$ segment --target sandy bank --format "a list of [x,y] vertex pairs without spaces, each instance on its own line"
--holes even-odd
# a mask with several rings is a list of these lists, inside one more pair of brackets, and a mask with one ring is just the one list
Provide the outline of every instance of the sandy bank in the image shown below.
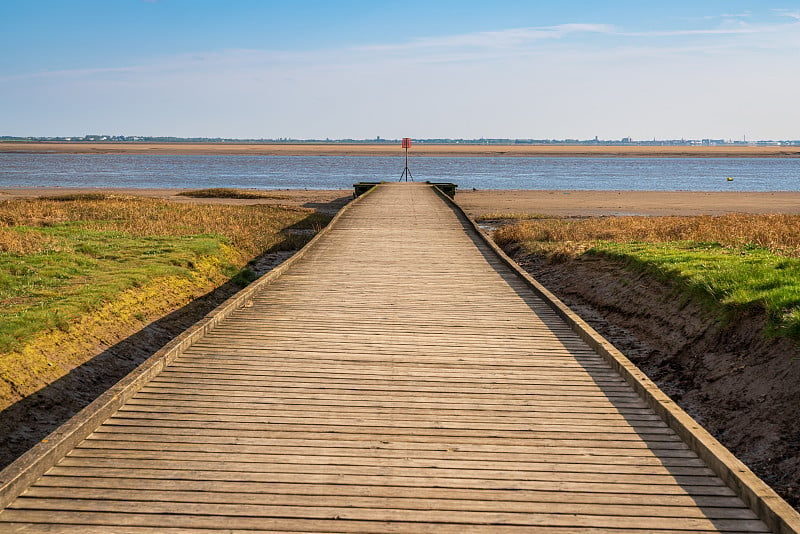
[[[399,156],[404,153],[399,144],[284,144],[206,143],[118,143],[0,142],[0,153],[105,153],[198,155],[205,154],[232,155],[334,155],[357,156]],[[409,153],[413,156],[436,156],[511,157],[515,156],[542,157],[800,157],[800,147],[762,146],[658,146],[508,145],[414,144]]]
[[536,214],[573,217],[578,216],[641,215],[717,215],[727,213],[800,213],[800,192],[701,192],[671,191],[547,191],[525,190],[467,190],[457,192],[456,199],[471,216],[480,216],[490,214]]

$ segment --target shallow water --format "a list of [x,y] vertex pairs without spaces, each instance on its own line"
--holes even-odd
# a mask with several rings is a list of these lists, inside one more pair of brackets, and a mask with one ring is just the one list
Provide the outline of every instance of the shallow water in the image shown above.
[[[359,181],[397,181],[404,167],[404,157],[205,155],[31,154],[0,154],[0,187],[210,188],[217,187],[272,189],[344,189]],[[461,189],[644,190],[728,191],[800,191],[800,159],[784,158],[605,158],[535,157],[412,157],[409,166],[414,180],[456,182]]]

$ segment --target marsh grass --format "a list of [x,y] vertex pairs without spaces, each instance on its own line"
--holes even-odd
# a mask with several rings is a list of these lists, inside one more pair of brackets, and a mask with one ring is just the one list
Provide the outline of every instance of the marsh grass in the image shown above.
[[244,189],[224,188],[211,188],[207,189],[185,191],[177,194],[183,196],[195,198],[219,198],[242,199],[284,199],[288,196],[265,191]]
[[513,212],[490,212],[478,216],[474,218],[476,222],[503,221],[512,221],[535,220],[548,219],[553,217],[546,215],[533,213]]
[[555,250],[554,245],[565,243],[591,244],[600,241],[629,242],[667,242],[676,241],[714,242],[728,248],[758,247],[780,255],[800,258],[800,215],[773,214],[765,215],[730,214],[722,216],[668,217],[607,217],[578,219],[542,218],[505,226],[496,231],[494,237],[501,246],[512,243],[543,244],[545,249]]
[[132,199],[136,197],[129,195],[122,195],[110,193],[96,192],[98,193],[75,193],[43,196],[39,197],[40,200],[57,201],[64,201],[62,202],[80,200],[88,201],[120,199]]
[[565,261],[583,254],[600,255],[611,258],[632,269],[650,274],[671,283],[685,295],[701,302],[718,313],[723,320],[732,320],[741,312],[757,308],[766,311],[770,333],[800,339],[800,215],[752,215],[732,214],[723,216],[673,217],[615,217],[572,220],[554,218],[522,221],[495,230],[494,236],[499,245],[509,250],[523,248],[526,252],[546,256],[554,261]]

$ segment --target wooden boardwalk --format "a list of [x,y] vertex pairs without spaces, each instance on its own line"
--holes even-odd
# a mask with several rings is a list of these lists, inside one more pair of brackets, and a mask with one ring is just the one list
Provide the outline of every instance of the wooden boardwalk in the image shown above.
[[437,194],[423,184],[385,184],[352,207],[305,257],[177,359],[0,514],[0,532],[247,532],[615,532],[767,532],[767,528],[646,404],[623,379],[490,251]]

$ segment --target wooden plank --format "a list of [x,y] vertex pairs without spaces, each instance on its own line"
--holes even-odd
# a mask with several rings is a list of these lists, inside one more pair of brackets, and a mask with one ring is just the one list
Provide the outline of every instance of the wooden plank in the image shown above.
[[[142,426],[191,429],[215,429],[233,432],[251,431],[260,432],[270,432],[290,431],[344,434],[354,433],[414,436],[421,435],[445,437],[478,437],[487,436],[499,438],[531,438],[531,428],[523,428],[519,430],[475,429],[469,425],[447,424],[438,425],[435,420],[426,425],[393,425],[391,421],[381,420],[370,426],[361,425],[344,421],[338,424],[328,424],[304,421],[297,421],[285,424],[280,422],[271,423],[268,419],[258,422],[245,423],[234,421],[221,421],[208,418],[185,418],[158,419],[144,415],[140,418],[123,419],[116,417],[109,419],[109,424],[123,424],[127,426],[134,426],[138,423]],[[536,431],[536,437],[543,439],[614,441],[629,441],[636,442],[646,438],[649,446],[661,442],[680,442],[673,434],[665,433],[642,434],[635,432],[606,432],[599,429],[589,427],[584,431],[569,432],[555,428],[544,427]]]
[[[230,493],[264,495],[272,494],[283,495],[386,497],[424,499],[465,499],[488,502],[497,501],[551,503],[617,504],[638,505],[644,501],[642,494],[536,490],[532,489],[501,489],[383,485],[263,482],[152,479],[130,479],[118,477],[94,477],[48,476],[26,495],[32,496],[42,488],[94,488],[99,490],[112,489],[122,491],[139,490],[197,492],[217,495]],[[652,500],[664,506],[695,506],[714,508],[741,508],[741,501],[731,496],[709,495],[663,494]]]
[[[162,515],[97,513],[75,512],[71,513],[49,512],[42,515],[49,524],[32,526],[26,522],[7,523],[12,527],[22,529],[14,532],[43,532],[96,533],[107,534],[111,525],[115,534],[150,532],[177,534],[209,533],[209,529],[221,529],[228,534],[243,534],[255,532],[268,533],[320,532],[361,533],[382,532],[405,533],[434,532],[445,534],[462,534],[465,530],[465,524],[427,523],[409,518],[390,521],[350,521],[339,515],[327,520],[268,518],[260,518],[246,522],[222,516],[210,518],[206,516],[183,516],[166,518]],[[620,528],[581,526],[580,533],[638,532],[652,534],[666,534],[687,533],[685,527],[675,530],[644,528],[640,529],[633,525]],[[466,526],[471,533],[499,534],[519,532],[521,527],[495,524],[472,524]],[[576,530],[571,527],[536,525],[536,532],[543,534],[561,534]],[[759,531],[742,529],[736,530],[729,527],[724,531],[732,534]]]
[[[372,379],[385,378],[385,369],[380,365],[372,365],[362,364],[358,366],[332,365],[327,367],[319,365],[313,366],[297,362],[281,362],[280,364],[267,361],[254,361],[250,359],[237,361],[215,358],[200,358],[196,359],[182,358],[181,362],[171,365],[170,370],[225,373],[235,376],[240,374],[251,375],[257,372],[265,376],[290,377],[318,376],[323,373],[330,378],[353,378]],[[557,384],[608,389],[629,387],[617,376],[609,373],[592,377],[584,376],[575,376],[575,373],[549,371],[546,375],[522,376],[518,373],[487,370],[480,372],[463,368],[438,366],[434,367],[404,366],[403,376],[428,382],[485,380],[488,384],[496,382],[522,385]]]
[[540,462],[615,465],[682,467],[688,466],[705,468],[705,464],[697,458],[680,456],[676,457],[659,457],[648,454],[629,454],[627,449],[605,450],[601,455],[590,449],[549,448],[545,451],[503,449],[491,451],[472,451],[457,447],[440,448],[374,447],[344,447],[303,444],[299,439],[294,445],[260,444],[248,444],[237,441],[233,443],[215,443],[206,441],[174,442],[104,440],[93,439],[84,441],[79,450],[173,451],[184,452],[201,452],[231,458],[235,455],[257,455],[268,459],[271,455],[338,456],[369,456],[373,458],[439,458],[449,456],[475,461]]
[[[169,454],[149,455],[107,455],[82,458],[73,454],[69,455],[58,466],[82,468],[98,467],[110,470],[123,469],[145,469],[153,467],[164,470],[236,473],[236,477],[259,473],[272,474],[279,473],[292,474],[300,481],[307,475],[321,475],[332,473],[339,475],[376,476],[399,473],[409,477],[463,478],[485,481],[510,481],[519,480],[549,482],[600,483],[610,486],[627,484],[659,486],[684,486],[696,491],[704,487],[719,487],[724,485],[718,478],[701,473],[696,475],[674,475],[647,471],[643,468],[637,474],[638,469],[619,469],[623,473],[615,473],[614,466],[605,466],[603,470],[587,471],[571,468],[571,464],[529,465],[523,470],[514,470],[512,465],[485,469],[473,462],[421,461],[385,461],[380,465],[358,465],[348,457],[347,463],[327,464],[320,459],[316,464],[314,456],[303,462],[301,458],[292,463],[290,458],[282,458],[272,462],[266,460],[260,462],[244,461],[238,457],[229,461],[210,461],[206,458],[192,459],[169,459]],[[574,469],[570,471],[559,471],[558,468]]]
[[119,448],[92,448],[82,447],[72,451],[68,457],[78,462],[78,458],[115,459],[152,459],[156,450],[159,462],[180,461],[195,462],[200,461],[225,463],[225,467],[255,463],[262,464],[278,463],[309,466],[326,465],[405,467],[425,467],[439,469],[457,468],[494,471],[510,470],[527,471],[557,471],[567,473],[609,473],[647,475],[666,475],[704,477],[713,475],[704,465],[685,461],[672,462],[648,461],[641,458],[623,459],[605,456],[581,462],[572,456],[554,454],[549,457],[545,455],[533,456],[506,453],[501,455],[477,457],[462,454],[458,451],[444,451],[437,454],[412,454],[405,450],[400,454],[389,451],[364,451],[372,454],[345,454],[350,451],[310,451],[300,450],[282,451],[268,448],[260,450],[237,447],[224,451],[188,447],[123,449]]
[[657,485],[639,481],[628,482],[620,481],[610,484],[603,479],[599,481],[579,480],[562,480],[547,476],[542,479],[526,477],[515,478],[478,478],[461,471],[458,476],[434,477],[429,470],[425,476],[417,476],[404,470],[377,472],[306,472],[300,480],[297,473],[278,471],[238,471],[206,469],[179,469],[163,466],[156,468],[129,467],[106,461],[103,465],[67,465],[63,462],[50,470],[48,476],[105,478],[142,480],[153,479],[159,480],[220,481],[235,482],[325,484],[389,487],[427,487],[468,489],[527,490],[551,492],[590,492],[600,494],[646,495],[659,497],[663,495],[716,496],[735,496],[734,492],[725,485],[711,485],[683,486],[676,484]]
[[[335,379],[340,382],[345,381],[355,381],[359,383],[390,382],[396,385],[464,385],[474,386],[478,377],[460,373],[444,374],[426,373],[418,371],[406,370],[401,378],[392,379],[380,374],[367,372],[357,373],[343,366],[327,369],[324,376],[320,376],[321,371],[308,368],[278,368],[272,369],[267,365],[262,366],[240,367],[219,362],[198,362],[190,366],[178,365],[171,366],[169,372],[162,373],[162,377],[186,377],[193,376],[218,380],[239,380],[243,377],[251,378],[255,384],[263,381],[276,382],[311,382],[318,383]],[[484,377],[481,383],[484,387],[500,385],[551,386],[562,386],[569,391],[577,389],[597,393],[602,392],[629,392],[628,388],[625,384],[608,378],[602,386],[588,379],[578,380],[566,373],[550,373],[536,377],[524,377],[497,374]],[[260,379],[252,379],[254,371],[260,372]]]
[[178,441],[188,436],[227,438],[233,436],[243,440],[264,438],[269,439],[311,442],[319,440],[334,440],[338,442],[357,441],[368,441],[380,444],[403,443],[414,443],[431,444],[442,449],[454,446],[477,445],[504,445],[536,448],[540,447],[549,448],[554,447],[574,449],[585,448],[592,450],[618,448],[631,451],[634,455],[639,450],[651,451],[661,457],[673,456],[676,451],[689,451],[688,445],[677,439],[672,439],[655,442],[645,442],[640,439],[612,439],[608,436],[599,440],[597,435],[543,437],[539,435],[526,434],[522,437],[514,437],[482,433],[474,434],[445,435],[439,432],[421,433],[380,433],[355,429],[346,429],[349,431],[321,432],[314,429],[299,428],[288,430],[272,430],[267,434],[259,430],[239,430],[232,432],[226,428],[215,429],[196,426],[181,428],[169,426],[129,425],[116,425],[108,422],[94,433],[102,437],[106,432],[157,436],[166,441],[170,435]]
[[362,417],[366,414],[383,417],[401,415],[408,420],[440,418],[446,419],[457,418],[463,421],[493,421],[517,423],[530,421],[535,418],[537,422],[546,421],[553,424],[575,424],[588,423],[606,426],[622,426],[638,428],[658,427],[663,429],[663,422],[646,415],[625,417],[612,413],[557,413],[553,411],[520,410],[514,411],[498,409],[427,409],[411,406],[393,407],[371,406],[338,406],[283,403],[277,404],[235,403],[227,402],[223,397],[215,401],[180,401],[154,400],[138,403],[128,403],[123,412],[178,413],[235,415],[246,412],[249,416],[268,417],[273,415],[287,417],[329,417],[333,412],[342,417]]
[[340,379],[333,381],[322,377],[315,379],[274,380],[271,376],[258,379],[230,376],[216,376],[205,373],[165,373],[151,382],[152,385],[171,384],[213,385],[221,388],[230,387],[240,390],[259,391],[269,389],[279,393],[299,389],[366,391],[397,392],[409,393],[440,392],[459,394],[490,394],[496,397],[501,397],[507,394],[518,396],[539,396],[574,397],[578,400],[603,398],[629,400],[639,398],[629,390],[615,390],[603,392],[598,388],[572,388],[567,385],[563,387],[541,385],[528,391],[522,391],[513,384],[508,385],[492,382],[476,385],[462,385],[458,383],[448,382],[428,385],[423,382],[411,380],[407,381],[386,379],[382,380]]
[[465,402],[459,403],[457,397],[438,403],[412,398],[392,400],[351,397],[318,395],[314,398],[288,395],[264,397],[253,394],[233,397],[220,394],[190,391],[166,392],[161,390],[141,393],[131,401],[130,407],[142,404],[162,404],[177,406],[186,405],[190,406],[217,405],[221,403],[232,406],[274,408],[285,406],[307,407],[309,409],[328,409],[335,411],[341,407],[360,408],[371,408],[377,411],[382,410],[402,409],[411,412],[415,410],[438,410],[459,412],[464,411],[510,413],[527,413],[533,416],[547,416],[551,414],[562,414],[565,419],[579,419],[597,417],[597,420],[623,418],[628,421],[651,420],[652,412],[643,407],[627,407],[620,409],[608,403],[576,404],[546,402],[540,400],[535,403],[483,402],[485,403]]
[[[448,511],[520,513],[531,514],[587,514],[601,516],[605,515],[650,518],[677,518],[738,519],[752,520],[756,519],[752,511],[738,507],[698,507],[694,502],[679,505],[627,503],[615,502],[612,507],[607,503],[597,503],[590,499],[585,502],[575,499],[564,502],[559,499],[544,500],[518,499],[506,500],[496,493],[490,499],[476,493],[460,499],[449,495],[434,497],[355,495],[299,494],[287,492],[255,493],[220,492],[214,489],[203,491],[160,490],[133,488],[92,488],[70,487],[70,498],[98,502],[115,501],[148,503],[214,504],[223,506],[207,507],[212,513],[224,513],[224,506],[231,508],[242,514],[247,514],[249,510],[260,511],[267,507],[278,506],[295,506],[333,508],[389,509],[415,511],[434,510]],[[64,493],[57,487],[36,487],[27,492],[15,508],[28,508],[41,507],[41,502],[56,502]]]
[[175,503],[98,501],[72,500],[68,511],[60,508],[65,505],[60,500],[36,499],[37,508],[29,511],[17,505],[24,505],[25,500],[21,499],[3,513],[12,521],[22,512],[33,521],[51,521],[55,517],[67,522],[76,521],[76,516],[91,524],[93,520],[114,515],[112,524],[158,526],[187,526],[191,527],[256,529],[271,528],[275,519],[328,519],[360,521],[430,523],[445,523],[465,525],[482,524],[534,527],[543,526],[581,528],[633,528],[640,529],[669,528],[700,532],[717,532],[731,529],[758,532],[768,532],[760,521],[743,519],[672,518],[654,517],[597,516],[579,512],[571,514],[451,511],[430,510],[366,509],[343,507],[258,506],[217,504],[212,505],[180,503],[181,514],[177,514]]
[[[506,418],[448,417],[404,416],[396,416],[391,422],[391,428],[435,429],[465,429],[495,431],[536,431],[559,432],[574,434],[581,433],[671,435],[670,429],[659,423],[638,425],[635,428],[625,422],[618,423],[592,424],[585,422],[542,418]],[[387,420],[372,411],[370,419],[357,413],[348,418],[340,411],[335,418],[325,414],[307,414],[300,415],[268,413],[261,415],[245,415],[238,411],[221,414],[211,410],[194,410],[159,411],[154,408],[150,410],[120,410],[117,417],[156,419],[163,421],[202,421],[248,423],[260,423],[274,425],[309,425],[383,427],[387,425]]]
[[82,443],[81,447],[100,447],[105,443],[121,441],[130,443],[165,442],[165,434],[170,436],[170,444],[227,444],[281,447],[382,449],[412,451],[437,451],[530,453],[597,456],[651,457],[666,461],[672,458],[695,458],[694,454],[684,445],[668,442],[659,448],[649,447],[640,443],[627,441],[614,442],[589,440],[579,441],[530,439],[526,440],[487,439],[471,440],[444,440],[436,438],[426,440],[425,436],[411,436],[405,439],[381,440],[379,434],[339,436],[335,440],[313,432],[305,433],[294,432],[282,434],[272,433],[266,436],[256,434],[252,435],[208,432],[191,432],[183,433],[173,432],[168,429],[127,428],[115,433],[112,426],[105,430],[101,429],[91,435]]
[[[434,393],[430,395],[423,395],[412,392],[395,392],[390,396],[384,395],[379,390],[363,392],[332,387],[327,389],[299,389],[285,388],[279,391],[277,387],[269,390],[270,396],[289,398],[296,396],[317,399],[364,399],[375,400],[388,399],[419,400],[419,402],[435,402],[439,400],[447,402],[460,400],[475,403],[507,403],[511,405],[578,407],[585,405],[596,407],[613,407],[621,409],[636,408],[645,408],[646,406],[640,399],[628,398],[618,400],[597,396],[566,399],[554,394],[546,394],[538,395],[533,392],[523,392],[517,395],[469,394],[452,395],[444,394],[438,396]],[[144,391],[155,393],[182,393],[202,391],[207,395],[218,395],[245,398],[263,394],[262,388],[247,390],[222,385],[200,388],[174,383],[164,384],[149,384]]]

